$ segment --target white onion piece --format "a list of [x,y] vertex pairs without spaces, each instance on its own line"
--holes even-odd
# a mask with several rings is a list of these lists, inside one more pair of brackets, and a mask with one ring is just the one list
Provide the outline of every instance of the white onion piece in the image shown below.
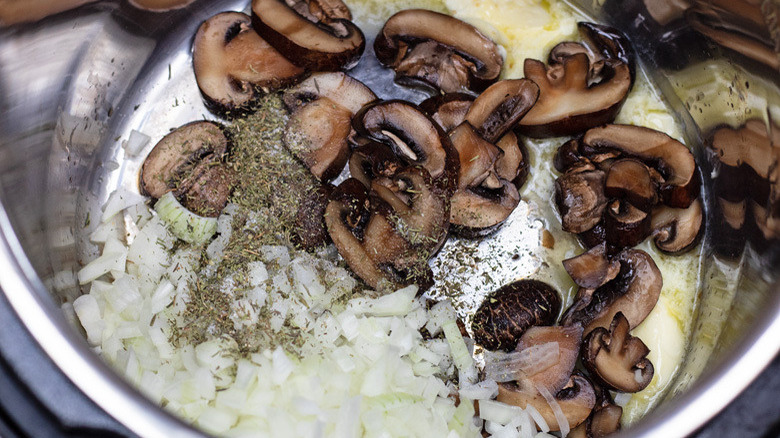
[[513,418],[522,413],[522,409],[517,406],[511,405],[493,400],[481,400],[479,403],[479,416],[486,421],[490,421],[504,425],[509,424]]
[[537,385],[536,387],[539,392],[545,399],[553,412],[559,427],[561,433],[561,437],[565,438],[568,434],[570,430],[570,426],[560,406],[548,389],[543,385]]
[[554,365],[558,362],[560,354],[559,344],[556,342],[550,342],[542,344],[535,345],[518,352],[505,353],[500,351],[496,352],[485,351],[485,366],[484,370],[486,378],[494,380],[497,382],[506,382],[520,380],[527,375],[534,375]]
[[109,195],[109,197],[103,207],[102,222],[107,222],[120,212],[130,206],[145,202],[146,198],[137,193],[131,192],[124,188],[120,187]]
[[619,406],[624,407],[626,406],[633,396],[634,395],[630,393],[618,392],[613,394],[615,404]]
[[176,199],[172,192],[167,192],[155,203],[155,209],[162,220],[169,226],[171,231],[176,237],[189,243],[200,244],[205,242],[211,238],[216,232],[217,228],[217,219],[213,218],[200,216],[188,210],[183,206]]
[[531,417],[537,426],[540,431],[544,432],[549,432],[550,430],[549,426],[544,418],[534,406],[528,404],[526,407],[526,411]]
[[491,380],[485,380],[472,385],[467,383],[461,384],[461,387],[459,391],[461,398],[467,398],[473,400],[486,400],[495,398],[498,393],[498,386],[496,382]]
[[123,142],[123,146],[127,154],[132,157],[138,155],[149,142],[151,137],[138,131],[133,129],[130,134],[127,140]]

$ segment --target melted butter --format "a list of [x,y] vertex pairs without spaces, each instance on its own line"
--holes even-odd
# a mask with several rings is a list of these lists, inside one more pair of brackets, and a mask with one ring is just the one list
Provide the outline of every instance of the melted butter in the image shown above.
[[[523,200],[499,233],[481,242],[451,238],[432,263],[437,285],[430,295],[435,298],[449,297],[467,323],[484,296],[502,284],[521,278],[535,278],[549,283],[563,293],[564,309],[571,304],[576,287],[560,262],[581,253],[583,249],[574,236],[563,231],[553,200],[554,182],[558,175],[551,162],[555,151],[567,138],[524,139],[530,153],[530,177],[521,190]],[[355,20],[371,42],[392,13],[409,8],[423,8],[449,13],[473,25],[502,46],[505,56],[502,78],[522,78],[524,58],[546,60],[549,50],[560,41],[579,40],[576,23],[586,18],[559,0],[347,0]],[[698,248],[680,256],[669,256],[659,253],[649,240],[638,246],[650,254],[662,273],[664,284],[659,302],[644,322],[633,331],[652,350],[648,356],[655,368],[654,378],[646,389],[634,395],[624,408],[623,423],[629,425],[645,415],[663,396],[681,365],[687,347],[700,272],[700,252]],[[682,132],[672,113],[639,68],[638,78],[615,122],[644,126],[664,132],[682,142]],[[541,236],[545,230],[553,236],[554,244],[551,248],[541,246]]]

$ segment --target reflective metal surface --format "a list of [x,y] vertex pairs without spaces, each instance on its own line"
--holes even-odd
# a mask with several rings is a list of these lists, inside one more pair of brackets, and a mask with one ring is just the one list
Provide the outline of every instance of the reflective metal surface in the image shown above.
[[[144,12],[120,1],[91,3],[35,22],[0,27],[0,288],[47,353],[84,392],[125,425],[141,436],[189,436],[197,433],[150,404],[110,371],[62,317],[59,302],[80,295],[75,272],[99,250],[85,238],[90,222],[100,217],[100,205],[117,185],[134,186],[140,159],[125,157],[120,143],[133,128],[158,139],[170,129],[196,118],[213,118],[203,107],[190,66],[189,44],[199,23],[217,11],[245,9],[247,1],[202,1],[183,9],[160,13]],[[624,435],[637,436],[680,436],[688,434],[717,413],[755,377],[780,350],[780,295],[777,282],[780,247],[780,112],[778,3],[770,1],[609,0],[594,2],[586,0],[577,5],[588,14],[600,17],[628,33],[655,83],[678,114],[700,164],[708,210],[705,249],[707,253],[691,347],[664,404]]]

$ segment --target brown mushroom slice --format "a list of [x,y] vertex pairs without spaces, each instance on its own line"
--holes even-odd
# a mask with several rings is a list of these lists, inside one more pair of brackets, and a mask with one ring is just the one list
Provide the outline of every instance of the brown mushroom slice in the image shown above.
[[519,122],[518,129],[524,134],[535,137],[572,135],[592,127],[613,121],[624,102],[632,83],[632,79],[629,67],[622,61],[610,59],[604,61],[601,74],[605,79],[597,83],[589,84],[590,64],[588,57],[585,53],[578,53],[563,59],[561,64],[547,67],[544,63],[533,59],[526,59],[524,65],[524,76],[538,84],[540,90],[539,99],[532,109]]
[[427,85],[446,93],[467,90],[480,91],[496,80],[501,72],[503,61],[497,45],[474,27],[449,15],[422,9],[411,9],[401,11],[389,18],[375,40],[374,49],[378,60],[384,65],[394,69],[396,73],[396,80],[400,82],[414,82]]
[[554,323],[562,305],[560,294],[548,284],[537,280],[525,279],[506,284],[487,296],[474,314],[472,322],[472,330],[475,342],[489,350],[499,350],[510,351],[515,349],[520,338],[526,330],[533,326],[542,325],[549,325]]
[[649,128],[627,125],[612,124],[590,129],[584,135],[580,149],[586,157],[606,151],[618,151],[627,156],[637,158],[654,167],[660,172],[664,179],[659,188],[660,200],[668,206],[676,208],[687,208],[699,194],[699,182],[697,168],[693,155],[685,145],[663,133]]
[[604,192],[607,197],[625,200],[640,210],[647,211],[657,202],[657,195],[653,180],[647,166],[638,160],[630,159],[621,159],[612,163],[607,171],[606,175]]
[[221,127],[215,123],[206,121],[196,121],[184,125],[169,133],[157,143],[145,160],[141,168],[139,185],[141,193],[156,199],[175,188],[181,181],[189,175],[199,162],[210,156],[221,157],[227,152],[228,141]]
[[579,255],[562,261],[562,263],[566,271],[575,283],[582,288],[589,289],[596,289],[616,277],[620,270],[620,264],[615,260],[611,260],[607,257],[606,248],[606,243],[602,243]]
[[608,327],[617,312],[622,312],[628,320],[632,329],[642,322],[654,307],[658,300],[663,286],[663,281],[661,273],[654,261],[646,252],[635,249],[626,249],[617,255],[615,259],[620,263],[621,267],[618,276],[593,292],[582,295],[578,294],[578,298],[564,314],[562,320],[563,325],[579,323],[584,325],[586,334],[598,327]]
[[501,80],[490,86],[474,100],[466,115],[466,119],[487,142],[494,143],[531,111],[540,94],[539,87],[533,82],[527,79]]
[[458,176],[458,189],[464,189],[480,185],[490,176],[496,178],[494,166],[503,153],[501,149],[480,137],[469,123],[462,123],[450,133],[449,138],[457,151],[460,162],[460,172]]
[[623,411],[622,407],[614,404],[610,404],[602,407],[596,407],[589,418],[571,431],[568,435],[569,438],[602,438],[619,431],[621,427],[621,419]]
[[554,168],[559,172],[564,173],[570,168],[576,165],[581,165],[586,163],[590,163],[589,159],[582,156],[579,151],[579,139],[574,138],[567,141],[557,149],[553,159]]
[[371,187],[371,181],[377,178],[385,177],[389,178],[396,174],[404,165],[388,145],[381,143],[371,141],[354,149],[349,160],[349,169],[352,176],[360,181],[367,187]]
[[229,167],[220,162],[221,157],[211,155],[200,162],[176,186],[174,194],[184,207],[200,216],[209,217],[217,217],[226,206],[234,184],[234,177]]
[[652,364],[646,357],[649,352],[648,348],[641,340],[629,334],[629,321],[619,311],[614,317],[608,330],[602,327],[596,328],[587,335],[583,342],[582,351],[583,365],[596,377],[609,388],[620,391],[634,393],[642,390],[648,386],[652,379],[654,372]]
[[510,131],[500,138],[495,144],[503,153],[496,161],[494,165],[495,171],[499,178],[510,181],[519,189],[523,186],[527,178],[529,169],[529,162],[527,149],[524,144],[520,141],[517,135]]
[[[566,429],[576,427],[588,418],[595,404],[595,395],[592,385],[584,377],[573,375],[564,389],[555,394],[554,402],[559,406],[567,422]],[[525,409],[528,405],[532,406],[541,414],[551,431],[559,431],[563,427],[559,423],[550,402],[536,390],[522,388],[512,383],[498,383],[499,394],[495,400]]]
[[583,329],[581,325],[577,324],[568,327],[556,326],[534,326],[527,329],[520,338],[516,350],[521,351],[531,347],[553,342],[558,344],[559,356],[557,362],[551,366],[534,374],[524,376],[523,385],[529,384],[535,388],[541,385],[549,389],[552,393],[556,393],[562,389],[569,380],[579,356],[580,346],[582,341]]
[[606,25],[589,22],[578,22],[578,29],[580,34],[587,43],[589,49],[594,52],[598,51],[602,59],[616,59],[621,61],[629,67],[632,83],[636,76],[635,71],[635,54],[626,35],[615,28]]
[[696,199],[687,209],[676,209],[664,206],[653,209],[650,226],[653,231],[655,244],[661,251],[672,254],[678,254],[684,252],[694,246],[702,228],[704,213],[700,199]]
[[384,274],[373,260],[360,239],[369,219],[368,206],[368,189],[361,183],[354,179],[347,179],[334,190],[326,207],[324,217],[325,222],[328,233],[339,253],[353,272],[372,288],[378,289],[388,284]]
[[330,181],[340,174],[350,156],[348,137],[352,131],[351,122],[353,114],[366,104],[376,99],[374,93],[365,85],[341,72],[316,73],[297,86],[286,91],[283,98],[286,106],[292,112],[285,131],[284,140],[286,147],[305,164],[316,178],[322,181]]
[[332,17],[325,15],[334,8],[323,9],[318,5],[322,2],[313,1],[303,2],[313,13],[302,15],[282,0],[252,0],[252,13],[253,25],[258,34],[276,49],[298,66],[315,71],[332,71],[350,68],[356,64],[365,49],[365,39],[361,30],[353,23],[345,18],[339,13]]
[[458,191],[451,197],[451,213],[450,222],[455,232],[464,237],[478,237],[487,235],[496,230],[511,214],[520,202],[520,196],[516,187],[512,182],[500,181],[501,186],[497,189],[487,189],[479,187]]
[[370,88],[361,82],[342,72],[320,72],[313,74],[295,86],[285,91],[282,99],[289,111],[293,112],[302,106],[317,99],[326,98],[335,104],[341,106],[350,113],[354,115],[364,106],[378,98]]
[[294,234],[291,238],[295,244],[306,250],[312,250],[322,246],[330,242],[330,238],[328,234],[324,219],[325,211],[329,202],[329,197],[335,188],[329,184],[320,184],[316,189],[311,192],[303,195],[300,204],[296,213]]
[[221,114],[245,110],[264,92],[292,84],[303,76],[304,70],[294,65],[272,47],[253,30],[251,24],[251,17],[242,13],[234,12],[224,12],[207,19],[199,28],[193,43],[193,64],[196,80],[209,108]]
[[420,109],[427,114],[440,125],[445,132],[449,132],[465,121],[466,115],[475,97],[469,94],[463,93],[449,93],[441,95],[436,95],[422,101],[419,105]]
[[609,204],[605,211],[603,221],[605,230],[606,242],[613,247],[618,248],[623,248],[632,247],[642,242],[650,235],[651,229],[651,216],[646,212],[639,209],[627,202],[619,200],[615,200]]
[[561,216],[563,230],[572,233],[583,233],[594,227],[602,220],[602,216],[607,204],[607,199],[603,191],[605,175],[604,171],[593,169],[578,171],[570,170],[555,180],[555,197],[556,205]]
[[351,120],[352,114],[346,109],[327,98],[320,98],[301,107],[290,116],[283,139],[286,147],[294,155],[300,159],[317,179],[323,181],[330,181],[339,175],[349,159],[349,147],[347,139],[351,130]]
[[357,113],[351,122],[357,134],[373,141],[389,145],[397,156],[408,163],[423,166],[435,181],[436,185],[450,195],[457,186],[459,167],[458,155],[450,140],[437,123],[411,103],[398,100],[393,100],[373,103],[366,106]]

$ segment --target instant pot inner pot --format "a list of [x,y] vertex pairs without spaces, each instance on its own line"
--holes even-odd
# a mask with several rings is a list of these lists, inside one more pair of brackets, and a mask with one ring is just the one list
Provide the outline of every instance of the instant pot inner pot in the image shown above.
[[[195,119],[214,118],[205,108],[193,78],[190,54],[191,40],[200,22],[222,10],[244,10],[247,1],[199,1],[186,8],[165,13],[142,12],[121,2],[97,2],[33,23],[0,28],[0,218],[3,271],[0,286],[32,332],[58,365],[95,401],[136,432],[158,436],[166,427],[186,435],[188,429],[146,404],[94,357],[80,334],[68,327],[58,307],[82,294],[75,272],[99,253],[88,237],[110,192],[122,186],[135,191],[141,158],[125,158],[122,146],[132,128],[141,127],[155,142],[173,128]],[[589,0],[580,5],[584,12],[621,28],[631,37],[654,83],[677,113],[699,163],[708,212],[704,242],[705,255],[693,331],[687,355],[661,407],[627,433],[671,432],[670,436],[691,431],[711,417],[754,378],[780,349],[780,339],[768,332],[780,329],[780,297],[777,293],[780,211],[778,176],[780,110],[778,84],[777,30],[768,18],[777,7],[766,1],[759,7],[740,2],[731,9],[687,2],[609,1],[595,9]],[[391,75],[369,66],[361,75]],[[148,410],[134,425],[127,416]],[[745,17],[745,9],[759,13]]]

